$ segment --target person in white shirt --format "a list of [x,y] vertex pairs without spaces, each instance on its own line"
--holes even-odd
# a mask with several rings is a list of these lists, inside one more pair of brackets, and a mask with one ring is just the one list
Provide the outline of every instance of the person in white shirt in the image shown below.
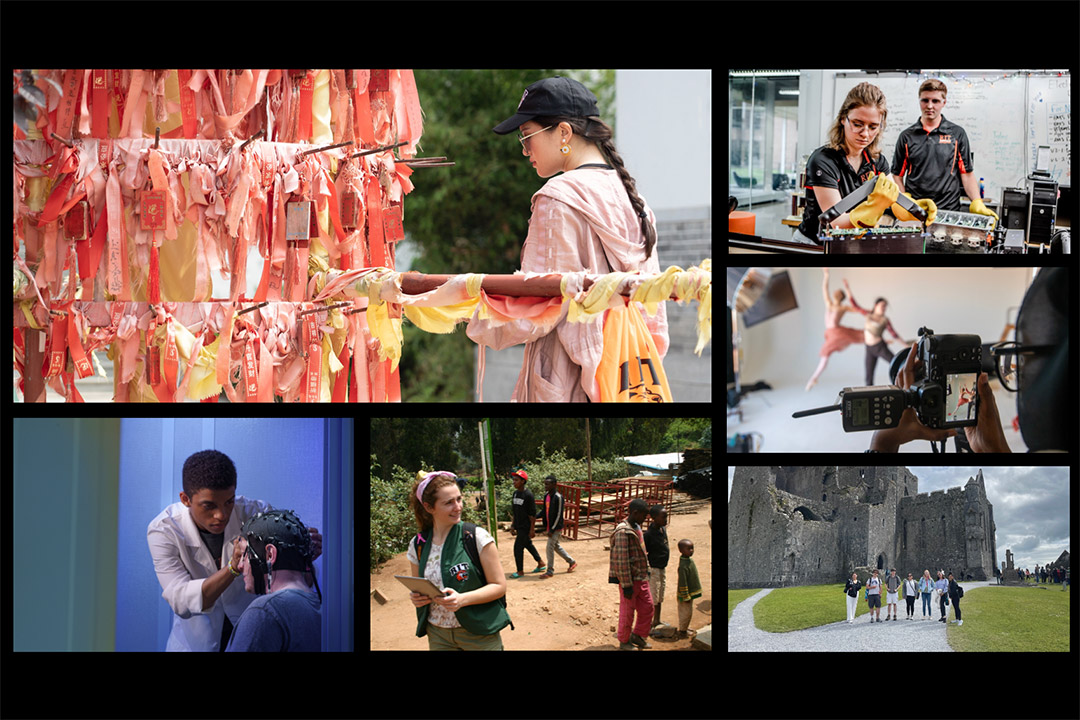
[[904,596],[907,607],[907,620],[914,620],[914,612],[915,602],[918,596],[918,587],[912,573],[909,573],[904,583]]
[[[232,583],[240,574],[241,549],[236,542],[242,524],[255,514],[273,509],[269,503],[236,495],[236,467],[228,456],[216,450],[203,450],[193,454],[185,461],[182,474],[183,490],[179,495],[180,501],[169,505],[150,522],[147,529],[147,541],[163,596],[175,614],[165,651],[223,651],[235,623],[254,597],[244,591],[243,583]],[[321,536],[315,528],[309,528],[318,556],[321,552]]]
[[847,609],[847,621],[849,624],[853,623],[856,615],[858,596],[859,591],[863,585],[859,583],[857,573],[853,572],[850,580],[846,583],[845,590]]

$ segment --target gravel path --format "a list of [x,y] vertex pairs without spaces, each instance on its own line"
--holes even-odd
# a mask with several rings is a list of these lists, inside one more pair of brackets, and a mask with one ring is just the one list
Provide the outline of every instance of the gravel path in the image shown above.
[[[771,633],[755,628],[752,607],[773,589],[765,589],[740,603],[734,611],[728,625],[728,651],[789,652],[797,651],[816,652],[842,652],[881,648],[881,642],[887,642],[893,647],[911,647],[923,652],[953,652],[946,639],[945,626],[937,620],[941,613],[934,607],[934,620],[921,620],[921,601],[916,602],[915,621],[906,620],[906,603],[899,603],[900,620],[870,623],[868,615],[858,616],[853,624],[842,621],[809,629],[784,633]],[[973,589],[994,584],[990,582],[964,582],[963,586],[965,594]],[[952,620],[953,616],[950,610],[947,617]],[[886,615],[882,607],[882,619]]]

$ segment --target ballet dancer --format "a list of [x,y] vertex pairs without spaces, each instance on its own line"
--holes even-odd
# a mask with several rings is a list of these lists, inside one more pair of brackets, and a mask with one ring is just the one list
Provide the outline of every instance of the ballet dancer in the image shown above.
[[820,360],[816,369],[805,388],[808,391],[815,385],[819,377],[825,369],[830,355],[844,349],[853,344],[863,342],[863,333],[858,329],[840,326],[840,319],[845,313],[855,309],[842,303],[846,297],[844,291],[839,289],[830,295],[829,286],[829,268],[823,268],[823,280],[822,291],[826,308],[825,315],[825,341],[819,352]]
[[886,329],[897,341],[904,343],[903,339],[898,335],[885,314],[888,304],[885,298],[880,297],[875,300],[872,312],[861,307],[857,304],[846,278],[844,284],[847,290],[853,309],[866,316],[863,337],[866,346],[865,367],[865,385],[870,386],[874,384],[873,379],[877,358],[884,360],[887,367],[894,354],[888,347],[883,336]]

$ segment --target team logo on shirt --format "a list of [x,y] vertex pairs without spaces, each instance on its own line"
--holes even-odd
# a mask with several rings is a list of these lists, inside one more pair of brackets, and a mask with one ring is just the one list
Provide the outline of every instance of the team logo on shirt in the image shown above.
[[951,135],[939,135],[939,144],[952,144],[952,139]]
[[453,566],[450,570],[451,573],[458,582],[466,582],[469,576],[469,566],[467,563],[464,563]]

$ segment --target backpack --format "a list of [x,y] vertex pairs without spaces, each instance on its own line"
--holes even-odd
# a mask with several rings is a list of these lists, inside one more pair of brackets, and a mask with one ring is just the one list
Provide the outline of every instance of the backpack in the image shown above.
[[[479,577],[483,585],[487,584],[486,576],[480,559],[476,541],[476,527],[475,523],[462,522],[462,532],[465,551],[473,565],[478,571]],[[418,532],[415,540],[416,552],[418,561],[422,556],[423,546],[427,541]],[[508,606],[505,595],[498,599],[504,609]],[[510,624],[511,630],[515,629],[511,620]],[[420,567],[420,574],[425,570]]]

